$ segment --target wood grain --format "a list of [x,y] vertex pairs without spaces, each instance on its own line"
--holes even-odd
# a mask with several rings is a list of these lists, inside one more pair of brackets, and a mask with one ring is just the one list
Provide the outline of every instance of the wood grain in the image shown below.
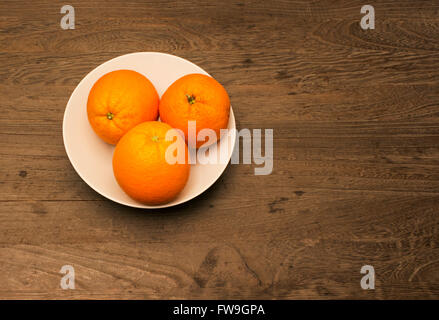
[[[45,0],[0,2],[0,236],[0,298],[119,298],[123,299],[188,298],[260,298],[273,299],[342,298],[374,299],[439,298],[439,2],[435,1],[372,1],[376,11],[376,30],[362,30],[359,25],[362,0],[315,1],[72,1],[76,14],[76,30],[62,30],[59,25],[61,3]],[[161,51],[181,56],[198,64],[222,82],[230,94],[239,128],[274,128],[274,170],[270,176],[254,176],[254,165],[230,165],[218,182],[198,198],[178,207],[149,212],[121,206],[98,195],[79,178],[67,158],[62,141],[62,117],[68,98],[81,79],[96,66],[116,56],[137,51]],[[376,289],[365,291],[360,288],[360,268],[367,263],[376,267]],[[72,264],[76,272],[76,290],[62,290],[59,285],[61,265]]]

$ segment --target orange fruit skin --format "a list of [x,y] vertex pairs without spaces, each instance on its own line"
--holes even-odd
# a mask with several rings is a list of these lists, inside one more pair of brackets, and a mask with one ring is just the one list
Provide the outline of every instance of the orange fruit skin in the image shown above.
[[[159,111],[161,121],[168,123],[173,127],[182,130],[185,135],[186,142],[188,142],[188,121],[196,120],[196,131],[197,137],[200,130],[207,128],[214,129],[218,140],[220,137],[220,129],[224,129],[228,127],[229,116],[230,112],[230,99],[224,87],[212,77],[201,74],[189,74],[175,81],[166,91],[160,100]],[[198,148],[206,142],[197,140],[196,147]],[[188,97],[193,100],[190,102]]]
[[165,123],[156,121],[149,121],[138,125],[125,134],[116,146],[113,156],[113,171],[116,179],[121,188],[132,198],[140,202],[151,205],[156,205],[166,203],[175,198],[185,186],[189,176],[190,170],[190,165],[188,161],[188,149],[182,137],[177,133],[178,137],[176,142],[185,150],[185,162],[181,164],[169,164],[165,158],[166,150],[173,141],[166,141],[165,137],[168,130],[172,130],[177,131]]
[[93,86],[88,96],[87,111],[89,121],[94,131],[101,139],[110,144],[116,144],[125,133],[138,124],[147,121],[156,120],[158,116],[158,112],[159,98],[156,90],[152,83],[144,76],[137,72],[130,70],[117,70],[106,74],[99,79]]

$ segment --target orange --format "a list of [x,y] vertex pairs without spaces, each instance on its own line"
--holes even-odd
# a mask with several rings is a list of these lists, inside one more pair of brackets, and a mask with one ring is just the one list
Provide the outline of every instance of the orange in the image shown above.
[[[159,108],[160,119],[175,128],[182,130],[185,135],[186,142],[188,142],[188,121],[196,121],[196,131],[197,137],[200,130],[205,129],[211,129],[215,131],[218,140],[220,137],[220,129],[225,129],[228,125],[230,109],[230,100],[226,91],[222,85],[210,76],[199,74],[189,74],[175,81],[166,91],[161,98]],[[206,142],[197,140],[196,147],[198,148]]]
[[93,86],[88,97],[87,107],[88,119],[94,131],[101,139],[110,144],[116,144],[125,133],[138,124],[147,121],[156,120],[158,116],[158,110],[159,98],[155,88],[147,78],[139,73],[131,70],[118,70],[106,74],[99,79]]
[[[177,131],[165,123],[156,121],[149,121],[138,125],[125,134],[116,146],[113,156],[113,171],[116,179],[121,188],[131,197],[136,200],[147,204],[154,205],[165,203],[170,201],[175,198],[184,187],[189,176],[190,170],[190,166],[188,162],[188,150],[183,138],[179,135]],[[170,164],[166,157],[166,151],[173,142],[184,151],[184,159],[183,163],[178,163]],[[174,133],[175,137],[173,141],[165,141],[167,131]]]

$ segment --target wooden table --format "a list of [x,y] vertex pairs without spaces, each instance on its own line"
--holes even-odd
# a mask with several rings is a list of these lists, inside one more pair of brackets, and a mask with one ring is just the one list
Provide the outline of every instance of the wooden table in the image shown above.
[[[4,1],[0,3],[0,280],[0,298],[277,298],[282,299],[333,298],[439,298],[439,1],[216,1],[71,1],[76,13],[76,29],[61,30],[60,1]],[[89,71],[115,56],[138,51],[164,51],[191,60],[212,74],[229,91],[239,128],[274,128],[274,170],[270,176],[254,176],[255,165],[230,165],[217,183],[201,196],[181,206],[162,210],[148,211],[121,206],[95,193],[74,171],[65,152],[62,136],[63,113],[72,90]],[[364,31],[360,26],[362,5],[371,4],[375,7],[376,29]],[[376,273],[375,290],[363,290],[360,285],[362,265],[372,265]],[[61,290],[62,265],[73,265],[76,277],[76,290]]]

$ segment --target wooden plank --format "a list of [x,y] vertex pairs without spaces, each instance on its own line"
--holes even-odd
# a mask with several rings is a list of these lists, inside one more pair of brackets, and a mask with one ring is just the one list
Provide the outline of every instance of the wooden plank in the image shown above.
[[[439,88],[439,3],[435,1],[381,1],[375,4],[377,29],[364,31],[359,27],[361,1],[190,1],[75,1],[76,29],[65,31],[59,27],[61,5],[48,0],[30,1],[2,1],[0,7],[0,299],[9,298],[264,298],[268,299],[343,298],[376,299],[439,298],[439,226]],[[107,200],[88,187],[74,171],[65,153],[62,137],[62,118],[68,98],[81,79],[96,66],[116,56],[136,51],[163,51],[194,61],[218,79],[229,91],[239,128],[274,128],[274,172],[269,176],[254,176],[255,165],[231,165],[215,185],[193,201],[177,207],[151,212],[125,207]],[[365,291],[360,288],[360,267],[366,264],[374,265],[377,275],[376,290]],[[75,266],[77,290],[60,290],[60,269],[65,263]]]

